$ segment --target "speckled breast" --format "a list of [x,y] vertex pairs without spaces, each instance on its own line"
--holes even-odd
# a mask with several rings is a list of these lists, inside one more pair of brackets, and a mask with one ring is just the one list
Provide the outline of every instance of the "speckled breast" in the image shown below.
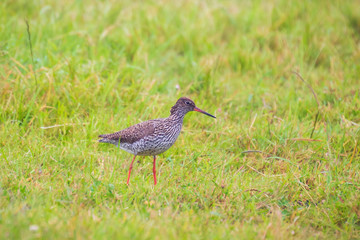
[[160,154],[166,151],[167,150],[174,144],[178,137],[181,131],[181,125],[174,125],[170,127],[165,129],[159,129],[153,134],[144,138],[139,141],[135,142],[132,147],[133,147],[134,153],[137,155],[147,156],[151,155],[151,156]]

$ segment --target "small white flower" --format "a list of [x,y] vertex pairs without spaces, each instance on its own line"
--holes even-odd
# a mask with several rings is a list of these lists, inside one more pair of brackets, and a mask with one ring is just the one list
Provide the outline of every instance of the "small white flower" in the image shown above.
[[30,225],[29,230],[32,231],[38,231],[39,230],[39,226],[37,225]]

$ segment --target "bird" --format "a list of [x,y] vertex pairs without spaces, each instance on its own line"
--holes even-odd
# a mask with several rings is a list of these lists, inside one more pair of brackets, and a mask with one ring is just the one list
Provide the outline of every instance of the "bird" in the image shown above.
[[216,117],[198,108],[190,98],[184,97],[180,97],[170,111],[170,116],[166,118],[154,119],[139,123],[117,132],[109,134],[105,134],[99,135],[99,142],[104,143],[109,143],[114,145],[125,151],[134,155],[128,171],[127,185],[129,185],[131,173],[136,156],[153,156],[153,173],[154,185],[157,185],[156,172],[156,156],[168,150],[176,141],[181,131],[185,115],[189,112],[194,111],[202,113],[215,119]]

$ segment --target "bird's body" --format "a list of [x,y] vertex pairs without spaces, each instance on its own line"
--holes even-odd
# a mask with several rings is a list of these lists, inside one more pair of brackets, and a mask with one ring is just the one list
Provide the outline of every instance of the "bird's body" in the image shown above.
[[156,171],[155,166],[156,156],[168,150],[176,141],[181,131],[184,117],[188,111],[197,111],[215,118],[215,117],[197,108],[192,100],[185,98],[180,98],[171,110],[171,114],[168,118],[149,120],[129,127],[123,130],[110,134],[99,135],[100,139],[99,142],[114,144],[120,148],[134,155],[129,171],[127,184],[128,184],[132,167],[134,160],[137,155],[144,156],[154,156],[154,167],[153,165],[154,182],[156,185]]
[[170,148],[175,142],[180,133],[183,123],[183,119],[177,119],[171,116],[169,118],[157,119],[151,120],[137,124],[125,129],[118,132],[112,134],[100,135],[103,139],[99,140],[101,142],[109,143],[113,144],[117,146],[121,149],[126,151],[132,154],[142,156],[151,156],[158,155],[164,152]]

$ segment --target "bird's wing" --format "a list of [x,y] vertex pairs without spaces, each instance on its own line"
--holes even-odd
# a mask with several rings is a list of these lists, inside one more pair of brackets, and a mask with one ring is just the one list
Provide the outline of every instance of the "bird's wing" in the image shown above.
[[153,119],[155,120],[151,120],[140,123],[129,127],[123,130],[110,134],[99,135],[100,138],[111,140],[115,142],[126,143],[133,143],[145,137],[154,133],[156,127],[157,119]]

